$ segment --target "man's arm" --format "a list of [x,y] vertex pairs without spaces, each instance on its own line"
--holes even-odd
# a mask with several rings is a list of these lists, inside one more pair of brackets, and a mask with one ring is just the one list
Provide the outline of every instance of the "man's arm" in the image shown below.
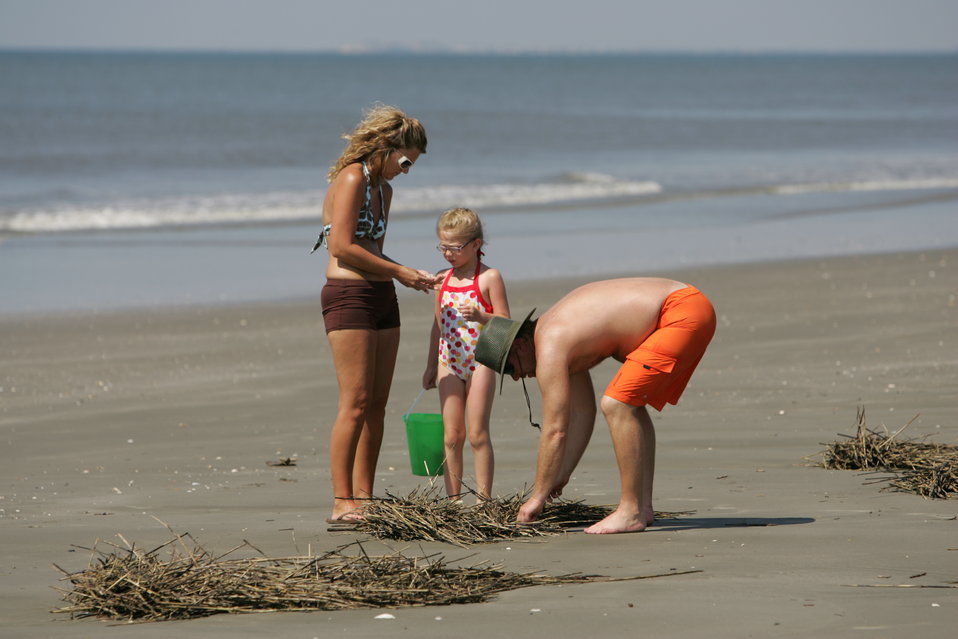
[[590,440],[593,431],[596,415],[596,407],[595,396],[590,373],[586,370],[570,376],[570,409],[564,456],[558,484],[553,487],[553,491],[550,496],[554,498],[560,496],[563,488],[568,483]]
[[590,377],[587,372],[569,375],[567,359],[553,347],[540,353],[537,360],[536,375],[542,398],[543,421],[538,450],[536,478],[532,494],[520,509],[517,519],[521,522],[533,521],[537,518],[550,498],[559,495],[583,453],[591,434],[595,413],[595,404]]

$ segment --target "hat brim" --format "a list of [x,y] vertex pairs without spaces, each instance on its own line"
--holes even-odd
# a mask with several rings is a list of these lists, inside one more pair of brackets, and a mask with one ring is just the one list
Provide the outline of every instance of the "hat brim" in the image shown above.
[[[500,377],[500,394],[501,394],[505,377],[505,370],[510,350],[517,335],[530,319],[536,309],[532,308],[523,320],[519,321],[496,317],[492,318],[483,331],[483,338],[492,338],[491,334],[484,334],[490,330],[499,332],[493,339],[497,342],[498,351],[494,356],[495,362],[487,362],[479,359],[482,348],[477,348],[476,356],[481,363],[493,369]],[[506,327],[501,326],[508,323]]]

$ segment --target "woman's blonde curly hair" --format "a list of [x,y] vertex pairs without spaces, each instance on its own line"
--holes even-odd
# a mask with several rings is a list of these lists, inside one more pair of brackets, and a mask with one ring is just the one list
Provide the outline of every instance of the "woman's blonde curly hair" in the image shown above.
[[393,106],[377,103],[367,110],[362,121],[349,133],[342,135],[348,141],[346,146],[336,163],[330,167],[327,178],[331,183],[344,167],[354,162],[365,161],[371,165],[370,169],[375,172],[381,170],[383,160],[388,153],[397,149],[416,149],[421,153],[426,153],[427,141],[425,129],[418,119],[408,117],[404,112]]

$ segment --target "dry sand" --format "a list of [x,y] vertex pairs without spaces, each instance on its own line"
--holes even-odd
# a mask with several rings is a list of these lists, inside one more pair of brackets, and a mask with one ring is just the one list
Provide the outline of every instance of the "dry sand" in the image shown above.
[[[958,250],[700,269],[665,274],[694,283],[714,300],[720,319],[718,334],[680,405],[654,415],[659,442],[655,508],[695,513],[640,534],[600,537],[574,533],[541,541],[495,543],[466,551],[433,543],[420,546],[472,564],[487,558],[513,571],[579,572],[626,576],[700,568],[701,573],[665,579],[534,588],[509,592],[486,604],[392,610],[395,620],[375,620],[378,610],[217,616],[198,620],[118,626],[50,613],[59,604],[57,563],[70,571],[85,567],[89,555],[70,546],[124,538],[146,548],[171,536],[155,518],[195,537],[209,550],[224,551],[246,539],[271,556],[289,556],[339,547],[355,536],[325,531],[331,501],[327,456],[328,429],[336,406],[336,386],[317,302],[0,319],[0,429],[3,453],[0,504],[0,632],[6,637],[110,636],[447,637],[568,637],[581,635],[707,637],[952,637],[958,620],[958,589],[942,588],[958,581],[958,500],[936,501],[884,490],[859,473],[812,468],[805,459],[842,433],[853,433],[857,407],[865,405],[869,426],[895,429],[920,414],[906,433],[933,435],[935,442],[958,444]],[[402,495],[426,480],[410,475],[401,417],[419,389],[430,308],[428,296],[403,295],[404,333],[378,476],[380,489]],[[492,421],[497,460],[496,491],[505,495],[522,489],[533,477],[536,434],[527,424],[520,386],[508,380]],[[608,436],[601,423],[566,495],[599,505],[616,501],[617,479]],[[542,311],[578,282],[554,281],[509,286],[515,314],[537,305]],[[605,363],[593,372],[600,389],[614,369]],[[266,461],[295,457],[296,467],[274,468]],[[420,544],[390,546],[418,554]]]

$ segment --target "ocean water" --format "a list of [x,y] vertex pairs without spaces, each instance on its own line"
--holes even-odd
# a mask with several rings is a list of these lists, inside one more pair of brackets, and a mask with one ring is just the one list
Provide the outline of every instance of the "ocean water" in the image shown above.
[[324,258],[307,254],[318,226],[327,169],[342,149],[342,136],[374,101],[395,104],[423,121],[430,137],[428,152],[408,175],[398,177],[385,252],[399,261],[430,270],[444,266],[433,247],[435,216],[452,205],[476,207],[487,226],[488,259],[512,279],[635,272],[714,263],[952,246],[958,241],[958,55],[637,55],[539,56],[72,53],[0,52],[0,313],[264,299],[318,294]]

